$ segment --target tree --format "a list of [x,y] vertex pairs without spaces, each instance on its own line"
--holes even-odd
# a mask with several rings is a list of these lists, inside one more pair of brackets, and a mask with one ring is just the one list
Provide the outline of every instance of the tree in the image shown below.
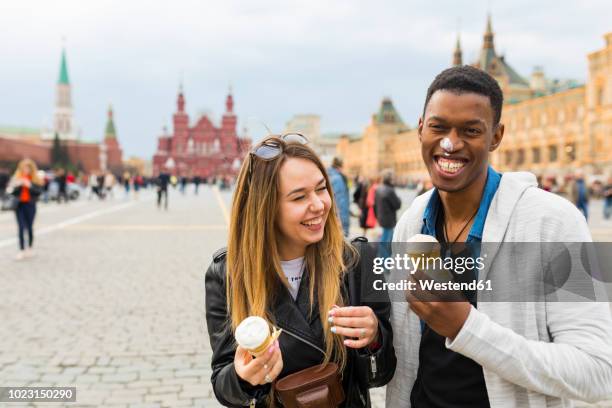
[[58,133],[55,133],[52,146],[51,153],[51,167],[60,167],[64,168],[72,166],[66,146],[63,146],[59,138]]

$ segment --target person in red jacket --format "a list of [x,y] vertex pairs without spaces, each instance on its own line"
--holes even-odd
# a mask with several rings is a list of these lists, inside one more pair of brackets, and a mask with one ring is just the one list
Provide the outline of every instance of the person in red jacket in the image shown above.
[[[16,257],[17,260],[22,260],[24,257],[33,255],[32,248],[34,236],[33,229],[33,225],[36,212],[36,202],[41,192],[41,187],[43,183],[39,178],[36,164],[31,159],[25,159],[20,161],[14,174],[9,184],[8,191],[13,195],[18,198],[18,202],[15,212],[18,225],[19,244],[20,250]],[[25,238],[24,236],[27,229],[28,235],[28,245],[26,251]]]

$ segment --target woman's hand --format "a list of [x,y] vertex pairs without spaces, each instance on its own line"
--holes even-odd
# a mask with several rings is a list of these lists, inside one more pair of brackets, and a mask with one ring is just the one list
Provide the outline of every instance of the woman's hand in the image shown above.
[[235,354],[234,363],[235,370],[239,377],[253,386],[262,385],[269,383],[275,380],[281,372],[283,367],[283,362],[279,344],[277,339],[274,344],[267,349],[263,354],[256,358],[252,357],[250,353],[242,347],[238,346]]
[[378,319],[373,311],[370,307],[366,306],[352,307],[336,307],[330,310],[328,321],[332,324],[331,331],[336,334],[351,338],[355,338],[355,340],[348,339],[343,342],[347,347],[354,348],[362,348],[368,346],[378,338]]

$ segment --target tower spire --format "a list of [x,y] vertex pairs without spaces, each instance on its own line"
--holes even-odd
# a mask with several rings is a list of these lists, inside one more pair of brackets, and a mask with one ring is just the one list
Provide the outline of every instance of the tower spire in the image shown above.
[[61,139],[69,139],[74,138],[73,113],[71,99],[71,85],[69,80],[67,64],[66,51],[65,47],[62,48],[59,77],[56,86],[56,99],[54,119],[53,133],[58,135]]
[[108,111],[107,115],[108,115],[107,123],[105,133],[105,139],[112,139],[116,138],[116,132],[113,117],[113,112],[112,105],[109,105]]
[[453,55],[453,66],[461,66],[463,65],[462,58],[462,51],[460,41],[460,35],[458,32],[457,37],[455,49]]
[[178,112],[184,112],[185,104],[185,100],[183,92],[183,87],[182,80],[179,85],[179,90],[178,94],[177,103]]
[[232,114],[233,112],[234,100],[233,102],[232,89],[231,84],[229,85],[228,94],[226,98],[226,113]]
[[61,63],[60,68],[60,72],[58,80],[58,84],[70,85],[69,81],[67,65],[65,48],[63,48],[62,51]]
[[490,11],[487,15],[487,22],[486,29],[485,33],[483,37],[483,49],[494,49],[494,34],[492,28],[491,15]]

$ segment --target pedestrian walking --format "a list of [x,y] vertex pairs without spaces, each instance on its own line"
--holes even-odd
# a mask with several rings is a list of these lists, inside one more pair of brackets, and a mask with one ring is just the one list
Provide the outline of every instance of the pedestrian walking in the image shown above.
[[202,180],[200,176],[195,176],[193,180],[195,188],[195,195],[198,195],[199,189],[200,183],[201,185]]
[[[340,379],[327,384],[332,389],[342,388],[346,399],[341,407],[370,407],[369,387],[384,385],[391,377],[396,363],[392,344],[392,333],[389,327],[389,302],[382,302],[366,305],[361,302],[360,270],[358,266],[358,254],[350,243],[344,240],[339,219],[334,211],[331,184],[323,165],[302,135],[288,134],[278,137],[269,137],[255,147],[243,163],[239,174],[232,207],[228,247],[216,252],[205,276],[206,319],[212,351],[212,384],[216,398],[225,406],[269,407],[274,406],[301,406],[295,397],[288,401],[279,402],[272,383],[288,375],[298,373],[312,379],[304,370],[325,363],[335,363]],[[261,316],[282,330],[280,337],[261,356],[254,358],[234,341],[234,330],[247,316]],[[304,390],[310,397],[308,406],[330,406],[330,395],[312,385]]]
[[376,192],[379,186],[380,181],[380,177],[375,177],[371,179],[367,192],[367,196],[365,205],[367,213],[365,224],[366,223],[367,228],[371,229],[376,227],[377,223],[376,215],[374,209]]
[[114,200],[114,187],[117,179],[115,177],[111,172],[106,172],[103,179],[105,194],[105,196],[109,197]]
[[350,207],[348,180],[346,176],[342,171],[343,165],[343,160],[339,157],[334,157],[332,161],[332,165],[328,170],[330,180],[336,204],[336,209],[342,225],[344,236],[348,236],[350,223]]
[[168,186],[172,177],[164,170],[162,170],[158,177],[156,182],[157,186],[157,206],[159,210],[161,207],[162,197],[164,200],[164,209],[168,211]]
[[140,174],[136,174],[133,179],[134,197],[137,201],[139,198],[139,191],[142,186],[143,186],[144,182],[143,178]]
[[[489,164],[491,155],[501,144],[504,134],[502,117],[503,94],[497,81],[484,71],[466,65],[450,68],[439,74],[428,88],[418,132],[423,160],[435,188],[414,199],[396,226],[393,242],[408,242],[417,234],[426,234],[446,248],[443,262],[487,257],[486,276],[477,274],[482,268],[450,269],[454,282],[490,282],[493,291],[474,291],[463,299],[437,302],[421,301],[417,293],[400,293],[409,303],[392,302],[392,320],[398,364],[396,374],[387,387],[386,405],[390,407],[534,407],[572,406],[572,399],[594,402],[612,397],[612,321],[608,302],[575,302],[559,299],[562,294],[548,292],[549,287],[532,298],[520,298],[536,287],[542,287],[542,279],[560,264],[551,265],[548,255],[516,252],[517,243],[569,242],[592,242],[585,218],[567,200],[538,188],[535,175],[525,172],[498,173]],[[504,299],[506,290],[515,292]]]
[[603,188],[604,208],[604,218],[609,220],[612,215],[612,176],[608,176],[607,183]]
[[96,180],[97,178],[98,195],[101,200],[104,200],[106,197],[105,178],[106,180],[105,174],[101,172],[97,175]]
[[0,200],[1,202],[4,197],[10,178],[10,176],[8,170],[4,168],[0,168]]
[[56,171],[56,175],[55,180],[58,187],[58,191],[57,202],[60,203],[63,201],[68,204],[69,198],[67,192],[67,177],[65,169],[59,167]]
[[367,203],[368,193],[370,185],[369,181],[365,178],[361,178],[353,195],[354,202],[356,203],[360,211],[359,216],[359,224],[362,231],[362,236],[367,236],[367,231],[370,227],[367,223],[368,215],[369,211],[368,210]]
[[376,218],[382,229],[382,234],[380,239],[382,251],[381,255],[386,256],[390,255],[389,246],[384,244],[392,241],[394,229],[397,222],[397,212],[401,207],[401,201],[396,192],[393,183],[393,173],[389,171],[385,171],[382,175],[382,182],[375,192],[375,205],[374,207]]
[[574,176],[574,180],[571,184],[571,197],[573,202],[579,210],[583,213],[584,217],[588,220],[588,214],[589,192],[588,187],[586,184],[582,171],[577,171]]
[[99,197],[97,183],[97,178],[96,174],[93,172],[89,174],[88,181],[87,186],[88,184],[88,192],[89,190],[88,196],[88,200],[92,200],[90,199],[95,196]]
[[130,173],[126,171],[126,172],[123,173],[122,182],[124,189],[125,193],[125,197],[126,199],[129,198],[130,189],[131,181],[131,177]]
[[[36,202],[42,191],[42,180],[39,178],[36,164],[31,159],[24,159],[19,162],[16,170],[10,181],[7,189],[9,193],[16,197],[18,201],[15,211],[16,218],[18,226],[19,251],[15,259],[20,260],[33,255],[33,251],[34,233],[33,229],[36,212]],[[25,236],[26,230],[28,235],[28,241],[26,246]]]
[[182,195],[185,195],[188,182],[188,178],[186,176],[182,176],[180,179],[180,191]]

